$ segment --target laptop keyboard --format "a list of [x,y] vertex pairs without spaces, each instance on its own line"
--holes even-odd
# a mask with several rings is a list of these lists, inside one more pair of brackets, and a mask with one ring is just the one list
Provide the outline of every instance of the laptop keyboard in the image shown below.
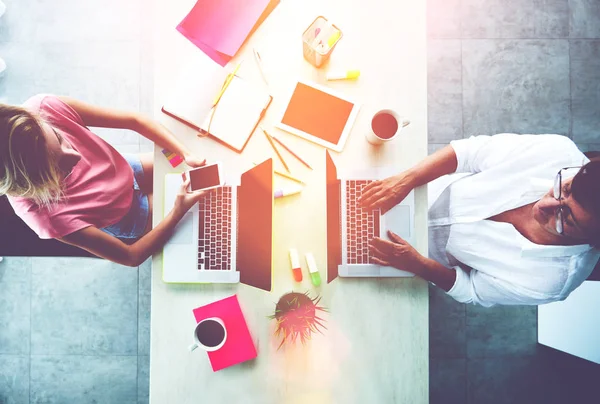
[[231,270],[231,248],[232,200],[232,187],[223,186],[212,190],[204,197],[199,202],[199,225],[198,248],[198,270]]
[[358,199],[362,194],[364,187],[372,181],[368,180],[352,180],[346,182],[346,209],[347,215],[346,219],[347,227],[347,260],[349,264],[368,264],[372,263],[369,250],[369,241],[380,233],[379,210],[371,211],[364,210],[359,206]]

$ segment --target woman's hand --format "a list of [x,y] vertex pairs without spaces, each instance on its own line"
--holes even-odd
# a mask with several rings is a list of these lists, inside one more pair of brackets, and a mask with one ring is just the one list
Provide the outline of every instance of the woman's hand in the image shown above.
[[372,182],[365,187],[359,201],[363,209],[370,210],[381,209],[381,214],[385,213],[398,204],[411,192],[414,187],[414,178],[407,170],[397,175],[385,179]]
[[182,185],[176,197],[173,209],[174,212],[180,216],[182,216],[196,203],[204,196],[211,191],[198,191],[188,192],[187,189],[191,181],[188,178]]
[[385,240],[377,237],[372,240],[369,247],[372,254],[372,260],[377,264],[386,266],[390,266],[419,275],[425,263],[426,258],[418,252],[407,242],[393,232],[388,231],[388,236],[392,241]]
[[183,155],[185,162],[189,167],[193,168],[197,168],[205,165],[206,163],[206,159],[202,159],[202,160],[195,157],[190,153],[184,153]]

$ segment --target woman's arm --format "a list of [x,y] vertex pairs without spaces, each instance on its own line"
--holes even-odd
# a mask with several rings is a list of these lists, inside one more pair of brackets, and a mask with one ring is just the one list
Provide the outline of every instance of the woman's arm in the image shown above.
[[133,267],[138,266],[163,246],[171,235],[176,225],[181,219],[184,213],[171,211],[157,226],[133,244],[129,245],[115,237],[111,236],[95,227],[91,226],[65,236],[59,240],[64,242],[81,248],[99,257],[115,262],[119,264]]
[[176,153],[185,158],[188,165],[195,167],[202,165],[197,159],[194,159],[190,150],[173,136],[167,128],[160,124],[138,113],[96,106],[68,97],[60,96],[59,99],[67,104],[78,113],[86,126],[129,129],[137,132],[160,146]]
[[186,189],[189,184],[189,179],[183,183],[175,200],[174,206],[170,213],[153,229],[134,243],[129,246],[117,238],[109,235],[95,227],[91,226],[70,234],[59,239],[63,242],[77,246],[98,256],[123,265],[132,266],[138,266],[163,246],[172,234],[175,227],[189,209],[205,195],[212,191],[197,191],[188,193]]

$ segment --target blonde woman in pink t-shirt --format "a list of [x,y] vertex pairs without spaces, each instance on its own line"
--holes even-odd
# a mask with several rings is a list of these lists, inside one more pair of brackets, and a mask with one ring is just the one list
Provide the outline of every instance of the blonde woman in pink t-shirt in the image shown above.
[[202,192],[187,193],[183,183],[173,210],[152,230],[152,179],[153,163],[151,154],[123,156],[107,143],[89,130],[87,126],[129,129],[139,133],[159,145],[183,156],[190,168],[205,165],[205,160],[197,159],[163,126],[139,114],[98,107],[71,98],[48,95],[39,95],[29,99],[20,107],[0,104],[0,195],[6,195],[17,215],[41,238],[53,238],[82,248],[100,257],[128,266],[137,266],[162,247],[183,215],[202,197]]

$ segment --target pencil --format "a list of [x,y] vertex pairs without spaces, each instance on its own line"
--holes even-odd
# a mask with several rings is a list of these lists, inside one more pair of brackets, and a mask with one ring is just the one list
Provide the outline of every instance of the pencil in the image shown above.
[[305,161],[301,158],[288,147],[279,140],[278,138],[273,137],[271,137],[291,154],[308,168],[312,170],[313,168]]
[[263,132],[267,138],[267,139],[277,155],[279,159],[285,168],[288,173],[291,173],[288,167],[283,158],[277,149],[270,135],[261,127],[260,128]]
[[262,59],[260,56],[260,55],[257,50],[253,48],[254,56],[255,56],[255,60],[257,64],[262,78],[266,85],[269,86],[269,84],[264,73],[262,66]]
[[299,183],[303,185],[305,184],[305,182],[295,177],[284,173],[277,170],[273,170],[275,174],[280,176],[291,180]]
[[217,105],[220,100],[222,96],[233,79],[237,72],[241,66],[241,61],[235,68],[232,73],[228,74],[222,87],[220,91],[215,98],[213,102],[213,107]]
[[[301,184],[305,186],[305,182],[296,177],[293,176],[279,171],[278,170],[274,170],[274,174],[278,175],[282,177],[286,178]],[[258,164],[254,162],[253,164],[256,165]]]

